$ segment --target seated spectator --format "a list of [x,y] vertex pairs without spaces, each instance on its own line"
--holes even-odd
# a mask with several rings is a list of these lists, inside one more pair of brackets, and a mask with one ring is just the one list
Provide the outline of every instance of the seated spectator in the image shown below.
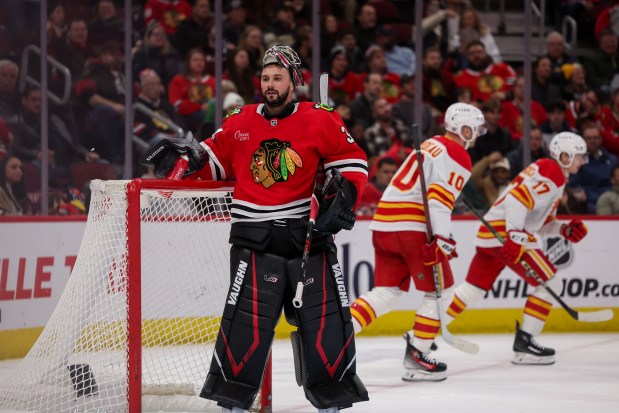
[[[502,113],[499,125],[508,129],[511,133],[512,139],[517,141],[522,138],[524,126],[524,96],[525,80],[523,76],[518,76],[514,89],[514,95],[513,100],[502,102]],[[532,99],[531,102],[530,112],[532,120],[538,125],[543,124],[547,119],[547,115],[543,106],[538,102]]]
[[589,160],[587,164],[583,165],[577,174],[571,175],[568,184],[576,192],[580,189],[584,190],[586,197],[587,209],[587,213],[592,214],[596,214],[596,205],[599,198],[603,193],[612,189],[610,180],[611,172],[616,165],[618,161],[616,156],[609,153],[606,149],[602,147],[602,137],[597,127],[593,123],[589,123],[582,127],[581,134],[587,145],[588,154]]
[[[399,86],[399,82],[400,78],[397,74],[389,72],[387,68],[387,63],[384,51],[380,46],[372,45],[366,50],[367,74],[377,74],[381,75],[382,81],[382,96],[390,103],[394,103],[399,100],[401,93]],[[368,75],[364,73],[361,76],[362,80]]]
[[199,131],[204,123],[210,100],[214,97],[215,87],[215,79],[206,73],[206,63],[204,53],[199,49],[193,49],[187,54],[186,70],[184,74],[179,74],[175,76],[169,86],[168,94],[170,103],[174,106],[175,110],[182,116],[187,127],[196,134],[199,135]]
[[553,101],[561,99],[562,95],[561,87],[551,82],[552,69],[550,59],[545,56],[539,56],[534,63],[531,86],[531,98],[544,106]]
[[411,48],[404,46],[400,46],[396,44],[395,30],[388,26],[380,26],[376,28],[375,37],[375,43],[382,48],[385,54],[387,65],[387,71],[398,75],[398,76],[414,74],[416,63],[416,57]]
[[453,103],[455,88],[453,80],[453,75],[448,71],[442,72],[443,59],[438,48],[433,47],[423,50],[424,57],[422,62],[423,78],[423,101],[431,105],[434,116],[442,116],[449,105]]
[[262,38],[263,35],[260,27],[253,25],[248,25],[244,31],[238,44],[237,48],[248,50],[250,61],[250,66],[255,74],[259,77],[261,70],[263,57],[265,52],[265,50]]
[[[65,122],[59,117],[54,114],[50,114],[48,124],[48,152],[47,157],[49,164],[49,181],[51,186],[61,188],[69,186],[71,181],[70,165],[75,162],[97,162],[100,158],[96,151],[89,151],[79,143]],[[32,162],[40,169],[43,156],[41,144],[41,89],[32,86],[26,88],[22,95],[20,113],[12,120],[10,125],[14,136],[14,140],[11,151],[23,161]]]
[[600,102],[600,91],[596,91],[588,89],[575,100],[567,103],[566,120],[570,126],[570,127],[578,129],[580,123],[593,120],[599,128],[603,128],[601,119],[602,113],[602,106]]
[[147,27],[142,43],[133,56],[133,79],[139,82],[139,74],[148,69],[154,70],[161,79],[164,85],[168,85],[173,77],[180,72],[181,66],[181,62],[178,54],[168,40],[163,25],[153,20]]
[[568,101],[577,100],[582,94],[591,89],[586,82],[586,75],[584,67],[579,63],[575,63],[569,66],[570,69],[566,71],[566,81],[562,89],[562,100]]
[[498,125],[501,117],[501,102],[496,99],[491,99],[483,103],[482,108],[486,122],[485,124],[487,131],[480,139],[476,140],[475,145],[467,150],[471,157],[471,161],[475,164],[483,158],[495,152],[499,153],[504,157],[514,148],[515,144],[508,130]]
[[322,17],[321,22],[322,23],[320,40],[321,48],[321,68],[329,68],[330,53],[337,44],[339,35],[338,30],[338,21],[335,15],[331,14],[328,14]]
[[[184,126],[183,121],[164,97],[165,89],[159,76],[155,71],[147,69],[140,74],[140,84],[141,92],[136,99],[136,103],[140,103],[162,117],[174,123],[180,127]],[[134,124],[133,133],[151,146],[155,145],[161,139],[175,136],[176,133],[166,124],[136,109],[134,117]]]
[[[460,33],[464,30],[474,30],[479,40],[484,46],[487,53],[494,63],[498,63],[502,62],[500,51],[497,46],[490,28],[480,20],[478,13],[473,7],[467,7],[460,13],[459,20],[459,33],[455,35],[453,41],[451,42],[452,50],[459,49],[460,47]],[[462,45],[466,47],[466,42]]]
[[[543,146],[543,142],[541,130],[538,125],[532,125],[529,135],[530,155],[530,162],[534,162],[540,159],[549,157],[549,153]],[[523,150],[523,143],[521,140],[517,147],[508,153],[506,157],[509,161],[511,169],[510,168],[511,174],[510,179],[513,179],[524,169],[523,160],[524,155]]]
[[383,98],[378,98],[372,104],[372,110],[375,123],[365,130],[364,140],[367,147],[367,153],[368,161],[375,157],[383,155],[394,143],[398,142],[406,144],[410,146],[412,139],[410,129],[399,119],[393,117],[391,105]]
[[102,45],[109,41],[115,41],[122,45],[124,38],[124,26],[123,19],[118,14],[114,0],[98,0],[96,7],[96,15],[93,21],[88,25],[89,41],[90,47],[96,54]]
[[583,63],[587,76],[587,82],[592,88],[596,89],[610,84],[614,74],[619,66],[619,59],[618,36],[612,30],[608,29],[603,31],[600,35],[598,48],[593,56],[583,59]]
[[295,32],[296,28],[294,9],[282,2],[282,4],[277,8],[270,24],[265,28],[263,40],[266,47],[269,48],[274,45],[283,45],[294,46],[294,40],[293,33]]
[[19,71],[17,64],[10,60],[4,59],[0,61],[0,117],[7,119],[15,115],[18,107],[19,107],[19,99],[17,91],[17,82]]
[[46,25],[48,50],[55,50],[64,40],[67,30],[65,9],[62,3],[58,3],[49,7],[48,19]]
[[84,74],[86,66],[86,62],[94,58],[95,54],[89,46],[88,41],[89,37],[86,21],[80,17],[72,20],[69,24],[66,37],[66,41],[58,45],[58,49],[54,50],[50,50],[50,54],[56,58],[61,63],[68,68],[72,76],[74,82],[78,81]]
[[12,132],[9,127],[7,122],[4,118],[0,117],[0,159],[4,158],[10,149],[14,138]]
[[548,118],[541,126],[542,133],[543,135],[544,147],[548,149],[551,139],[557,134],[561,132],[575,132],[575,129],[571,128],[565,117],[567,106],[562,100],[557,100],[549,103],[546,107]]
[[546,37],[546,52],[545,56],[549,58],[551,65],[551,73],[550,82],[561,87],[564,86],[568,78],[567,73],[571,71],[571,65],[578,63],[578,60],[573,56],[565,52],[565,40],[562,34],[556,31],[551,31]]
[[196,48],[200,48],[205,53],[208,43],[208,37],[214,22],[209,10],[210,4],[209,0],[197,0],[194,5],[190,16],[179,23],[176,33],[176,44],[181,57],[185,59],[189,51]]
[[454,77],[455,84],[458,88],[465,87],[471,90],[472,94],[472,98],[474,102],[485,101],[492,97],[502,100],[506,99],[506,94],[512,90],[516,80],[516,73],[512,67],[504,63],[493,63],[491,59],[486,52],[485,47],[481,41],[471,41],[466,48],[466,57],[468,61],[468,68],[460,70]]
[[619,165],[615,165],[611,171],[610,183],[612,184],[612,189],[601,194],[596,204],[596,211],[597,215],[619,215]]
[[357,46],[358,46],[364,54],[373,42],[377,23],[376,10],[374,6],[366,3],[360,7],[356,19],[354,26],[354,32]]
[[362,81],[356,73],[349,71],[349,63],[345,48],[341,44],[332,49],[329,58],[329,94],[336,106],[340,104],[347,104],[353,100],[363,90]]
[[84,78],[75,85],[76,94],[86,111],[84,118],[84,144],[92,148],[104,158],[117,165],[124,165],[124,117],[125,109],[124,102],[125,96],[123,66],[123,54],[118,42],[108,42],[100,48],[100,61],[90,65]]
[[601,126],[602,124],[603,147],[612,153],[619,157],[619,86],[612,91],[611,99],[608,105],[604,105],[601,110],[600,116]]
[[363,93],[349,103],[353,123],[359,122],[366,130],[374,121],[371,105],[373,101],[374,101],[380,97],[382,93],[382,78],[379,74],[376,73],[372,74],[368,74],[363,81]]
[[293,36],[294,42],[293,47],[299,56],[301,61],[300,66],[303,72],[307,73],[308,80],[311,80],[308,84],[311,88],[311,83],[312,53],[312,30],[311,26],[306,25],[297,28]]
[[224,7],[224,11],[226,16],[223,27],[223,37],[232,44],[236,45],[239,43],[241,36],[247,25],[247,10],[242,0],[230,0]]
[[619,36],[619,21],[617,21],[617,16],[619,16],[619,5],[617,2],[613,2],[617,4],[606,5],[604,9],[600,11],[596,18],[595,23],[594,31],[596,39],[600,39],[602,32],[609,29]]
[[261,97],[260,80],[251,69],[248,50],[239,48],[234,50],[227,56],[226,63],[226,69],[224,73],[224,78],[231,80],[235,85],[239,94],[247,104],[261,102]]
[[384,24],[400,22],[401,20],[401,13],[398,9],[393,0],[370,0],[367,2],[375,7],[376,13],[377,24]]
[[148,25],[151,21],[155,20],[162,24],[166,32],[170,38],[174,38],[178,25],[184,20],[192,14],[192,8],[187,0],[147,0],[144,9],[144,24]]
[[32,213],[32,206],[27,196],[23,181],[22,163],[20,159],[15,156],[8,156],[0,160],[0,216],[11,216],[28,215]]
[[[414,107],[415,99],[415,77],[410,75],[405,75],[400,78],[400,86],[402,93],[401,99],[396,103],[392,107],[393,116],[401,120],[407,126],[415,123],[414,115],[415,111]],[[430,106],[422,102],[421,115],[421,122],[420,129],[422,136],[429,138],[435,134],[438,133],[434,119],[432,115]]]
[[348,59],[349,63],[350,70],[356,73],[360,73],[364,70],[365,66],[365,58],[364,53],[357,45],[356,37],[352,29],[345,29],[340,31],[338,37],[338,41],[339,45],[343,46],[346,51],[346,55]]
[[372,178],[368,182],[361,196],[361,200],[357,209],[357,215],[372,216],[376,210],[376,206],[392,179],[398,169],[398,163],[392,158],[385,156],[376,161],[376,172]]
[[508,159],[504,157],[500,152],[496,151],[484,157],[473,165],[470,180],[471,183],[480,194],[485,201],[485,205],[483,209],[486,210],[497,200],[499,195],[507,186],[511,179],[511,167]]

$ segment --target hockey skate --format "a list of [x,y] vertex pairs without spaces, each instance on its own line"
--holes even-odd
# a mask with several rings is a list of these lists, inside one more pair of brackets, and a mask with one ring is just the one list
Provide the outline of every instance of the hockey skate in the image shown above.
[[444,381],[447,377],[447,367],[445,363],[438,362],[419,350],[410,343],[410,337],[408,333],[405,333],[403,337],[406,341],[406,350],[403,364],[405,369],[405,373],[402,377],[402,381]]
[[555,350],[550,348],[545,347],[536,342],[534,338],[528,333],[521,330],[519,322],[517,320],[516,327],[515,340],[513,346],[515,356],[511,363],[518,365],[549,365],[555,363]]

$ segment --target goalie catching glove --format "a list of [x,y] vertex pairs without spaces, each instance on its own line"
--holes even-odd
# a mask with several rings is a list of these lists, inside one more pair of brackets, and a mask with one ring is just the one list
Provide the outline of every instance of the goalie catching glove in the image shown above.
[[155,175],[160,178],[165,178],[173,168],[177,160],[184,154],[188,159],[189,167],[185,173],[187,175],[199,170],[205,165],[208,160],[208,155],[202,145],[194,138],[192,133],[188,132],[183,139],[164,139],[159,142],[148,150],[140,159],[140,163],[146,166],[153,165]]
[[431,265],[435,265],[447,259],[455,258],[458,256],[456,250],[456,241],[452,238],[448,239],[436,234],[430,243],[424,244],[422,248],[422,256],[424,265],[430,266]]
[[566,224],[562,225],[560,231],[561,235],[566,239],[571,242],[576,243],[582,240],[588,233],[588,229],[586,225],[580,220],[573,220]]
[[356,218],[353,208],[355,204],[357,196],[357,192],[355,187],[352,183],[345,179],[337,169],[327,171],[320,199],[320,207],[315,227],[317,231],[328,233],[335,234],[342,229],[349,230],[353,228]]

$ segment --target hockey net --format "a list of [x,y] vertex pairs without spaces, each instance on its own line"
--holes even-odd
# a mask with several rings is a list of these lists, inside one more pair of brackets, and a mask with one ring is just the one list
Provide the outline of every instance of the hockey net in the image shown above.
[[[93,181],[91,185],[92,196],[86,229],[75,265],[59,303],[36,343],[8,380],[0,384],[0,411],[69,412],[214,411],[217,405],[198,396],[207,374],[229,283],[229,244],[231,188],[214,183],[134,180],[130,181]],[[270,411],[270,364],[252,411]]]

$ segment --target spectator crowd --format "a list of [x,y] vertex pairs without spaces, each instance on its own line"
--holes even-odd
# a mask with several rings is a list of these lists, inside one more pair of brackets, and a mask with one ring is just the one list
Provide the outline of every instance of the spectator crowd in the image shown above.
[[[478,209],[488,209],[501,191],[524,167],[523,139],[528,137],[531,161],[549,156],[547,147],[554,134],[567,130],[581,134],[587,143],[589,162],[569,182],[558,213],[619,215],[619,1],[559,2],[546,21],[545,51],[534,58],[531,85],[525,84],[523,61],[505,61],[491,28],[475,7],[484,3],[465,0],[423,1],[423,55],[415,53],[413,8],[409,0],[321,0],[320,70],[329,73],[329,101],[344,120],[352,136],[368,156],[371,177],[358,214],[371,215],[386,185],[413,147],[410,126],[418,110],[421,114],[421,133],[425,137],[443,133],[443,113],[450,104],[458,101],[474,104],[484,112],[488,131],[469,151],[473,162],[473,175],[463,192]],[[38,27],[27,22],[39,20],[31,2],[8,0],[0,5],[0,202],[0,215],[36,214],[38,210],[37,184],[43,159],[47,159],[53,214],[85,213],[84,164],[107,168],[106,176],[121,177],[125,156],[125,142],[124,15],[124,2],[115,0],[48,0],[47,54],[71,73],[68,79],[57,66],[49,65],[49,92],[58,96],[70,81],[70,97],[64,102],[49,101],[48,150],[43,154],[41,142],[41,90],[32,82],[18,82],[22,76],[39,79],[39,62],[32,58],[24,68],[22,55],[29,44],[39,44]],[[295,90],[296,101],[310,100],[312,57],[311,0],[223,0],[223,113],[215,113],[215,29],[213,0],[145,0],[132,2],[132,94],[136,109],[133,115],[133,176],[154,176],[136,161],[145,149],[162,138],[178,136],[179,130],[191,131],[201,139],[213,133],[216,120],[235,107],[262,101],[259,77],[264,50],[275,44],[292,45],[301,57],[306,85]],[[572,54],[559,30],[565,14],[577,19],[580,39],[588,45],[588,53]],[[526,87],[531,90],[531,107],[523,107]],[[423,73],[422,90],[415,90],[415,75]],[[524,111],[531,115],[531,130],[524,130]],[[415,108],[415,93],[422,93],[422,107]],[[456,204],[456,213],[467,212]]]

